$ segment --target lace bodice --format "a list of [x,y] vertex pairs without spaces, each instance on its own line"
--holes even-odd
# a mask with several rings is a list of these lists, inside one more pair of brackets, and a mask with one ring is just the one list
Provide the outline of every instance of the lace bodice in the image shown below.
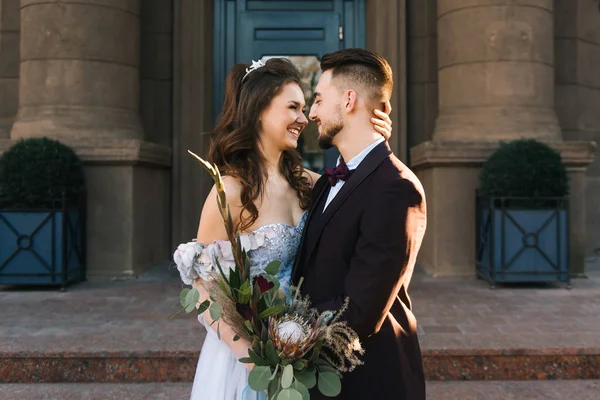
[[[264,225],[251,232],[240,235],[241,245],[247,252],[250,263],[250,273],[252,277],[261,274],[270,261],[279,260],[282,264],[276,276],[281,284],[281,288],[288,291],[291,278],[292,268],[307,217],[307,212],[305,211],[296,227],[283,223],[276,223]],[[180,273],[181,278],[184,283],[190,285],[195,278],[209,279],[215,270],[215,259],[226,272],[227,268],[233,268],[235,264],[230,241],[219,240],[207,245],[195,242],[184,243],[178,246],[174,254],[174,260]]]

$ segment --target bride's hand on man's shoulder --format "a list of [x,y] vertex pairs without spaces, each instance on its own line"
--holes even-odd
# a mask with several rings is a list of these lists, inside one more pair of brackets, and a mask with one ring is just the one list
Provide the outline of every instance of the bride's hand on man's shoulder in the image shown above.
[[385,110],[383,111],[375,109],[374,112],[375,117],[370,118],[375,130],[379,133],[387,140],[391,137],[392,127],[392,121],[389,115],[392,111],[391,104],[388,100],[385,104]]

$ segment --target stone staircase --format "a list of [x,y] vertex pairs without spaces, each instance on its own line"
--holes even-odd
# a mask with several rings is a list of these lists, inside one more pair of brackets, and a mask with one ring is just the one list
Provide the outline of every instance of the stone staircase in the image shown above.
[[[64,293],[52,290],[29,290],[0,288],[0,304],[4,305],[0,320],[0,399],[188,399],[204,332],[190,316],[170,320],[166,317],[176,311],[179,287],[178,278],[171,273],[155,272],[137,280],[118,282],[90,282],[74,286]],[[574,281],[572,291],[559,287],[512,287],[490,290],[485,283],[474,280],[433,279],[422,275],[416,275],[410,290],[418,319],[423,358],[428,384],[428,398],[433,400],[462,399],[600,399],[600,270],[592,269],[589,279]]]

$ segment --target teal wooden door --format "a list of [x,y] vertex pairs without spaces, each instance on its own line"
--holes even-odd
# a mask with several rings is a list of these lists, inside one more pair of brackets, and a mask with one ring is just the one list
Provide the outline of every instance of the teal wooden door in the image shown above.
[[[312,77],[306,77],[309,82],[315,82],[315,66],[322,55],[342,48],[357,47],[364,47],[365,26],[364,5],[365,0],[215,0],[214,50],[215,96],[215,119],[221,109],[225,77],[228,70],[236,63],[251,63],[251,61],[276,56],[289,57],[304,74],[310,69]],[[315,148],[314,132],[317,128],[313,127],[312,131],[308,129],[303,136],[307,139],[302,141],[303,156],[307,162],[307,167],[319,171],[335,162],[338,153],[330,150],[324,154]],[[307,93],[307,105],[311,100],[311,93]]]

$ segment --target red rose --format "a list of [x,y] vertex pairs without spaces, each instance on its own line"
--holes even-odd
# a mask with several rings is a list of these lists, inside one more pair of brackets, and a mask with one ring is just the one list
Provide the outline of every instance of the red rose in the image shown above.
[[255,276],[253,280],[253,286],[257,284],[258,284],[261,294],[264,293],[274,287],[274,283],[267,281],[267,280],[264,276],[260,275],[259,276]]

